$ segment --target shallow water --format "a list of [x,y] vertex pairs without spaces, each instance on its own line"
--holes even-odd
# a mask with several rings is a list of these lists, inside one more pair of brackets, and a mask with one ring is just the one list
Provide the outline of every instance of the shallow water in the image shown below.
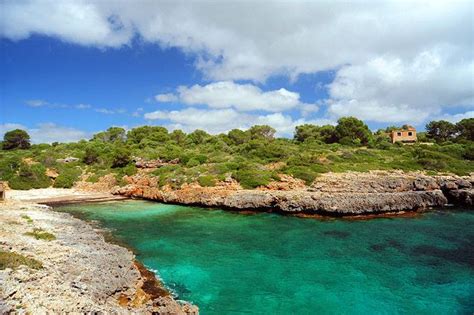
[[138,201],[124,201],[98,204],[62,206],[59,210],[75,213],[88,219],[100,221],[102,226],[112,229],[114,236],[134,249],[139,259],[148,267],[158,271],[165,284],[182,299],[191,301],[199,306],[202,314],[375,314],[472,314],[474,310],[474,211],[431,212],[415,218],[386,218],[364,221],[304,219],[265,213],[252,215],[245,215],[224,211]]

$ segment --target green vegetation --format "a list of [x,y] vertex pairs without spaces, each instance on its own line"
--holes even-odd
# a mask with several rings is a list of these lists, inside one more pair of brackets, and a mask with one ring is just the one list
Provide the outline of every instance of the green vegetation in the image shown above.
[[21,218],[25,219],[27,222],[27,223],[31,223],[29,224],[33,223],[33,222],[32,218],[27,215],[21,215]]
[[81,168],[77,167],[65,167],[60,173],[54,182],[53,187],[60,188],[71,188],[78,179],[82,172]]
[[[196,182],[203,186],[214,186],[218,182],[230,177],[238,181],[246,188],[254,188],[278,179],[278,174],[289,174],[310,184],[320,173],[331,172],[386,170],[397,169],[407,171],[425,170],[433,172],[448,172],[464,175],[474,171],[474,119],[465,119],[455,124],[442,121],[429,122],[425,132],[418,133],[419,142],[411,145],[391,144],[388,132],[401,127],[390,126],[372,133],[365,123],[353,117],[340,118],[337,125],[316,126],[307,124],[296,127],[293,139],[276,138],[274,129],[266,125],[254,126],[246,131],[234,129],[225,134],[211,135],[201,129],[187,134],[179,130],[169,132],[164,127],[144,126],[127,131],[118,127],[113,127],[95,135],[88,141],[84,140],[74,143],[37,144],[0,150],[0,180],[6,180],[13,189],[23,189],[47,187],[72,187],[82,175],[88,174],[87,182],[97,182],[103,175],[112,174],[120,185],[124,185],[123,175],[132,175],[138,172],[133,161],[134,157],[167,161],[178,159],[179,164],[170,164],[157,169],[149,175],[155,176],[160,186],[168,185],[178,189],[182,184]],[[53,180],[46,176],[47,169],[60,174]],[[66,163],[60,159],[75,157],[80,160]]]
[[17,170],[16,174],[12,174],[9,180],[9,184],[12,189],[17,189],[44,188],[48,187],[52,184],[50,178],[46,176],[46,169],[43,165],[39,164],[33,164],[29,165],[25,163],[20,162]]
[[28,266],[33,269],[40,269],[44,266],[40,262],[36,260],[19,254],[14,252],[9,252],[0,250],[0,270],[7,269],[5,268],[10,268],[14,269],[22,265]]
[[48,241],[55,240],[56,238],[54,234],[44,231],[43,229],[35,228],[33,231],[25,233],[25,235],[34,237],[35,238],[38,240],[43,240]]
[[26,149],[30,147],[30,137],[26,131],[18,129],[17,129],[6,132],[4,135],[4,139],[3,141],[2,148],[5,150],[9,150],[18,148],[21,149]]
[[214,176],[210,175],[203,175],[205,176],[200,176],[198,179],[198,183],[203,187],[212,187],[216,185],[216,180]]

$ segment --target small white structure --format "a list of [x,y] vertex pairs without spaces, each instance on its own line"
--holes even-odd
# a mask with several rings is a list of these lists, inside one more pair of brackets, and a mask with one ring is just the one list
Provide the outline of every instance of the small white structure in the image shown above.
[[67,163],[76,162],[80,160],[79,158],[73,157],[67,157],[63,159],[58,159],[55,161],[62,163]]

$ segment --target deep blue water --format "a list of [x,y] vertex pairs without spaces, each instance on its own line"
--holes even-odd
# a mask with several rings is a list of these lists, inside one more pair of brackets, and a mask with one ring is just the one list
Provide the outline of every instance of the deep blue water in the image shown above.
[[474,211],[454,211],[432,212],[413,218],[385,218],[362,221],[305,219],[265,213],[246,215],[224,211],[138,201],[65,206],[59,210],[76,213],[88,219],[100,221],[102,226],[111,229],[115,237],[135,249],[138,257],[147,267],[156,270],[167,286],[182,299],[191,301],[199,306],[202,314],[472,314],[474,310]]

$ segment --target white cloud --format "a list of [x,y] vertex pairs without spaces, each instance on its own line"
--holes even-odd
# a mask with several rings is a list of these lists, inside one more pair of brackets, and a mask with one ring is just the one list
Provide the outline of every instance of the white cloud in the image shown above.
[[85,45],[116,47],[122,45],[129,45],[136,33],[145,41],[158,43],[164,47],[178,47],[188,53],[195,53],[199,58],[197,66],[211,78],[221,80],[251,79],[262,80],[275,73],[280,73],[294,76],[300,73],[309,73],[336,68],[342,65],[363,63],[377,55],[392,54],[404,59],[411,58],[424,50],[443,44],[460,48],[466,58],[472,59],[472,26],[473,6],[471,0],[462,1],[393,1],[363,2],[293,1],[289,2],[273,1],[248,2],[243,1],[230,4],[225,2],[143,1],[139,3],[118,1],[61,1],[31,1],[25,2],[5,1],[1,3],[2,17],[0,28],[2,35],[12,39],[23,39],[34,33],[39,33],[57,37],[67,41]]
[[30,106],[33,107],[39,107],[44,106],[49,104],[49,103],[43,100],[37,99],[33,99],[35,100],[27,100],[25,103]]
[[97,108],[95,109],[94,110],[94,111],[99,113],[111,115],[111,114],[115,114],[116,112],[113,110],[108,109],[104,108]]
[[452,114],[446,114],[435,117],[435,120],[444,120],[454,123],[460,122],[458,121],[469,118],[474,118],[474,111],[468,111],[464,113]]
[[161,102],[172,102],[177,101],[177,97],[173,94],[171,93],[168,93],[164,94],[159,94],[155,96],[156,101]]
[[92,106],[88,104],[79,104],[74,107],[77,109],[90,109]]
[[255,115],[239,112],[233,109],[207,109],[185,108],[187,109],[172,111],[157,111],[145,114],[144,117],[149,120],[160,120],[166,124],[169,129],[182,129],[188,132],[192,131],[196,129],[201,129],[213,134],[224,132],[234,129],[241,129],[245,130],[254,125],[268,124],[276,129],[278,136],[282,136],[291,137],[296,126],[307,123],[318,124],[334,124],[334,121],[326,119],[315,120],[293,119],[291,116],[280,113],[274,113],[266,115]]
[[[118,47],[131,44],[131,40],[137,35],[141,41],[157,43],[163,48],[176,47],[196,58],[195,66],[209,79],[218,81],[247,80],[264,81],[272,75],[285,75],[294,79],[300,74],[337,69],[337,77],[331,88],[329,113],[335,117],[347,114],[354,114],[362,118],[384,122],[421,121],[438,115],[450,106],[466,106],[471,108],[474,103],[473,28],[474,5],[470,0],[448,1],[297,1],[222,2],[154,1],[129,2],[121,1],[4,1],[0,2],[0,35],[17,41],[36,33],[57,37],[68,42],[97,47]],[[199,86],[200,98],[189,98],[190,104],[196,104],[206,97],[206,86]],[[212,101],[213,108],[228,108],[227,102]]]
[[3,135],[8,131],[14,130],[17,129],[26,129],[26,127],[20,124],[14,123],[3,123],[5,124],[0,124],[0,134],[2,141],[3,139]]
[[[454,51],[447,49],[439,49],[435,51],[426,51],[419,54],[412,60],[407,62],[397,57],[386,56],[375,58],[362,65],[348,65],[339,70],[334,81],[329,86],[329,113],[338,117],[342,116],[353,115],[366,120],[381,122],[400,122],[420,123],[439,114],[448,107],[463,107],[474,108],[474,91],[473,86],[474,62],[464,60]],[[454,62],[449,60],[458,60]]]
[[29,128],[23,125],[15,123],[6,123],[4,124],[0,124],[0,135],[2,135],[6,132],[10,130],[17,129],[21,129],[27,131],[30,136],[32,143],[41,143],[64,142],[74,142],[79,140],[84,139],[90,138],[91,134],[74,128],[62,126],[52,123],[41,123],[33,128]]
[[28,1],[24,2],[10,1],[2,1],[0,9],[2,12],[2,18],[0,21],[0,28],[2,35],[15,40],[26,38],[35,33],[58,37],[66,41],[83,45],[106,46],[116,47],[124,44],[128,42],[133,34],[131,25],[120,27],[120,21],[114,17],[118,16],[107,8],[99,9],[97,5],[86,1],[62,1],[59,3],[56,1],[47,0],[45,1]]
[[177,95],[171,94],[163,94],[157,95],[157,99],[166,102],[171,100],[176,101],[178,100],[187,105],[205,105],[211,108],[234,108],[240,111],[249,111],[260,110],[274,112],[285,111],[300,106],[309,111],[317,111],[316,105],[304,104],[300,101],[300,96],[298,93],[289,91],[283,88],[277,90],[267,91],[263,91],[257,86],[250,84],[239,84],[229,81],[222,81],[203,85],[195,85],[190,87],[180,86],[177,90]]

